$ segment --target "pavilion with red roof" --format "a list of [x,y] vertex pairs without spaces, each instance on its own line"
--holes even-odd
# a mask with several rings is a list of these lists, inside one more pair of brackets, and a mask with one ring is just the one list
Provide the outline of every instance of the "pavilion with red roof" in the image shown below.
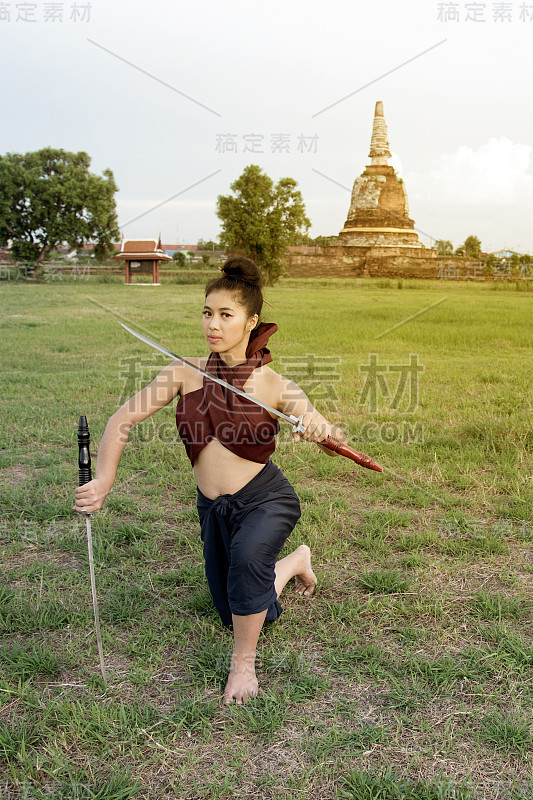
[[158,240],[123,240],[120,252],[112,257],[117,260],[123,260],[125,264],[126,284],[131,284],[133,275],[138,274],[148,274],[152,273],[153,285],[159,285],[159,261],[172,261],[171,257],[166,255],[162,248],[161,235]]

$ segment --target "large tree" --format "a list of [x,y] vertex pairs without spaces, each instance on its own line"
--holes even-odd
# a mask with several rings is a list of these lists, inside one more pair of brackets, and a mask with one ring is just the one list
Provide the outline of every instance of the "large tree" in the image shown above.
[[45,148],[38,151],[22,154],[9,153],[0,157],[0,243],[4,244],[11,238],[13,257],[40,264],[52,250],[65,243],[72,248],[79,247],[88,241],[96,241],[95,254],[100,257],[111,251],[112,243],[120,236],[114,197],[117,188],[111,169],[104,169],[102,178],[89,172],[90,158],[86,152],[71,153],[61,149]]
[[296,181],[291,178],[281,178],[275,186],[272,179],[256,165],[249,165],[230,187],[235,195],[219,196],[217,202],[217,213],[222,223],[221,239],[228,248],[238,250],[256,262],[262,269],[266,283],[271,285],[277,280],[283,271],[283,259],[287,252],[289,245],[296,234],[307,231],[311,224],[305,213],[304,203]]
[[469,235],[465,240],[462,246],[463,251],[465,256],[475,257],[479,257],[481,250],[481,242],[479,238],[473,235]]

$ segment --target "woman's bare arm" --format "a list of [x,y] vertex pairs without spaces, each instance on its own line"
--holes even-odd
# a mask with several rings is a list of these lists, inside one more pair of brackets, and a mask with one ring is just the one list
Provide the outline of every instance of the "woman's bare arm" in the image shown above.
[[76,498],[75,511],[91,513],[101,507],[114,482],[119,462],[133,427],[167,405],[181,392],[188,367],[178,363],[173,363],[163,369],[151,383],[126,402],[109,419],[100,442],[95,470],[95,476],[93,480],[76,489]]
[[[306,440],[318,443],[322,441],[328,436],[332,436],[344,442],[348,441],[340,428],[332,424],[321,414],[316,410],[303,390],[294,382],[277,375],[279,383],[277,388],[278,394],[278,400],[276,408],[286,414],[302,418],[302,423],[306,430],[301,434],[294,434],[294,440],[299,442],[300,436]],[[323,448],[329,455],[337,455],[327,448]]]

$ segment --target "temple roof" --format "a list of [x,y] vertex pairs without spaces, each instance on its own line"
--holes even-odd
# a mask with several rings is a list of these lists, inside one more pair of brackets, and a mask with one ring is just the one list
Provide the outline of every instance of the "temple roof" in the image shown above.
[[152,260],[156,259],[161,260],[172,260],[171,257],[166,255],[162,248],[161,237],[157,240],[122,240],[120,253],[116,254],[113,258],[121,260]]
[[125,240],[121,249],[121,251],[126,252],[156,252],[158,248],[158,243],[154,240]]

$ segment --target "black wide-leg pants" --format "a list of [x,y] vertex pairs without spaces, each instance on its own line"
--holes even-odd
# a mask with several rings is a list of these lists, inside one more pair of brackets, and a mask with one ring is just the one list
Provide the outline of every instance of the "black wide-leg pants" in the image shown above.
[[213,602],[225,626],[232,626],[232,614],[244,616],[267,610],[266,621],[274,621],[282,612],[274,587],[276,559],[301,514],[299,501],[291,484],[275,464],[270,460],[252,480],[236,493],[221,495],[213,500],[204,496],[198,488],[197,507],[200,520],[206,575]]

